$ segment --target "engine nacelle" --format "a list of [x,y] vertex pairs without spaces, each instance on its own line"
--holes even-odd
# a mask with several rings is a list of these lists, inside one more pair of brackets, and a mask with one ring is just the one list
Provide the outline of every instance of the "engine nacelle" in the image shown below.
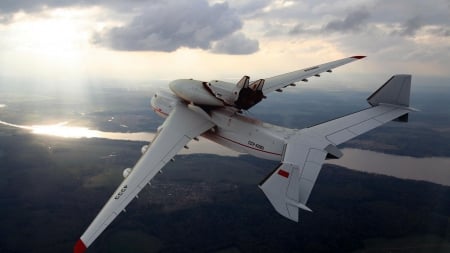
[[150,145],[143,145],[141,149],[141,153],[144,154],[147,150],[149,146]]
[[126,168],[123,172],[123,177],[126,178],[127,178],[132,171],[132,168]]
[[172,93],[171,93],[164,91],[159,91],[152,97],[151,102],[151,106],[154,112],[158,114],[160,116],[164,118],[168,116],[173,109],[175,105],[178,101],[182,100],[176,96]]

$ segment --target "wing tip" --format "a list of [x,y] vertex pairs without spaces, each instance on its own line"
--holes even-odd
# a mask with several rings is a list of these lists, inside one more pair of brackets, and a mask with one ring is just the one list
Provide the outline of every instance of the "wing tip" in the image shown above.
[[85,252],[87,248],[84,243],[80,238],[75,245],[74,248],[74,253],[83,253]]
[[362,59],[366,57],[367,56],[353,56],[349,58],[359,59]]

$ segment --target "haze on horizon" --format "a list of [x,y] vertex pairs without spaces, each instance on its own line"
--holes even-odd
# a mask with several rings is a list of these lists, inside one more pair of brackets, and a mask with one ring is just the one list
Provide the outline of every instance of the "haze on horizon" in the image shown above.
[[367,60],[350,65],[338,70],[339,74],[318,79],[314,82],[341,83],[350,86],[377,82],[395,73],[406,73],[450,79],[448,68],[450,64],[450,3],[446,0],[437,0],[432,4],[417,0],[385,1],[380,0],[302,1],[258,0],[236,1],[204,0],[186,1],[157,1],[143,0],[130,2],[114,1],[74,1],[48,0],[28,1],[0,1],[0,75],[2,83],[14,82],[21,86],[30,83],[66,89],[90,84],[103,80],[123,81],[130,84],[147,83],[158,80],[165,82],[176,78],[191,77],[204,80],[216,79],[237,80],[243,75],[261,78],[353,55],[368,55]]

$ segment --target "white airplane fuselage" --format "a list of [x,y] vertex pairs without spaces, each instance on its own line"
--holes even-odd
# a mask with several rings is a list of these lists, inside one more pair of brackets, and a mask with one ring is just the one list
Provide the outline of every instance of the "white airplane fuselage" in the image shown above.
[[[209,117],[216,126],[203,134],[201,136],[221,145],[240,153],[246,153],[260,158],[278,161],[282,159],[283,150],[286,144],[285,140],[296,131],[292,129],[284,128],[260,121],[240,114],[235,108],[224,106],[208,110],[208,114],[204,117]],[[170,113],[176,103],[187,102],[173,94],[165,91],[160,91],[152,97],[151,104],[152,109],[160,116],[166,118]],[[204,87],[199,86],[195,87],[197,84],[193,82],[187,82],[185,89],[197,92]],[[196,93],[196,97],[203,96],[201,101],[208,100],[207,93],[200,94]],[[197,108],[204,113],[203,109],[191,104],[191,108]],[[209,99],[215,99],[212,95]]]
[[151,181],[176,154],[191,141],[201,136],[238,152],[252,155],[260,158],[279,161],[278,165],[258,186],[279,214],[293,221],[299,222],[299,210],[311,211],[307,203],[325,160],[329,158],[339,158],[343,155],[337,146],[393,120],[407,122],[409,113],[415,110],[410,105],[411,75],[403,74],[394,75],[366,99],[370,107],[360,111],[303,129],[290,129],[269,124],[242,114],[263,100],[272,92],[278,92],[299,82],[307,82],[308,78],[319,77],[323,73],[330,73],[335,68],[363,58],[366,56],[352,56],[267,78],[250,81],[250,77],[245,75],[236,83],[215,80],[206,82],[189,79],[178,79],[169,83],[170,91],[158,91],[151,100],[151,106],[155,112],[166,119],[158,129],[151,145],[144,145],[141,150],[142,155],[133,168],[126,168],[123,173],[124,179],[98,214],[74,246],[74,253],[83,253],[106,228]]

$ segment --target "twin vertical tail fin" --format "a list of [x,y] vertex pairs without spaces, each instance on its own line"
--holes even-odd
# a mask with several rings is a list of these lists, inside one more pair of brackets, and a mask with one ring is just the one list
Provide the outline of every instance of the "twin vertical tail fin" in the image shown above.
[[[376,106],[382,104],[387,104],[396,106],[409,108],[410,100],[411,79],[411,75],[401,74],[393,76],[383,85],[370,96],[366,99],[371,106]],[[394,120],[397,121],[404,122],[408,122],[408,114],[405,114]]]
[[371,95],[367,99],[368,103],[373,106],[381,104],[388,104],[409,107],[410,99],[411,79],[411,75],[399,74],[393,76],[385,83]]

